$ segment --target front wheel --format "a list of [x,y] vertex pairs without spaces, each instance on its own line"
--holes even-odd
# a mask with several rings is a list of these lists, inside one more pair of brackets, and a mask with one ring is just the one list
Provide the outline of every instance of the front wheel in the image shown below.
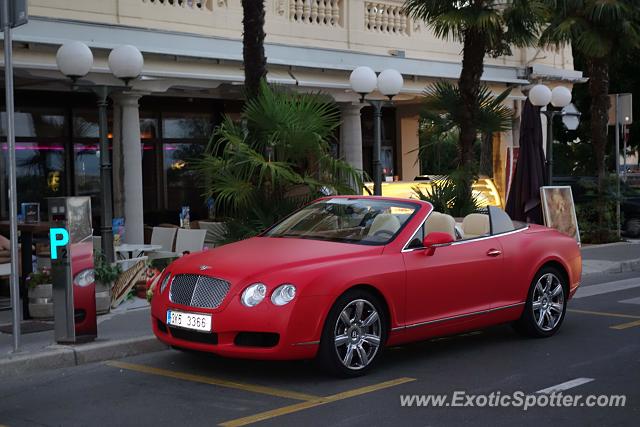
[[548,337],[554,335],[559,329],[564,319],[566,311],[566,291],[568,288],[563,275],[554,267],[544,267],[535,276],[530,288],[524,310],[521,317],[514,325],[516,330],[525,335],[535,337]]
[[379,357],[387,335],[386,324],[386,314],[378,298],[368,292],[361,290],[354,290],[346,293],[339,298],[330,310],[324,325],[318,356],[319,361],[324,368],[331,373],[346,377],[353,377],[362,375],[368,371]]

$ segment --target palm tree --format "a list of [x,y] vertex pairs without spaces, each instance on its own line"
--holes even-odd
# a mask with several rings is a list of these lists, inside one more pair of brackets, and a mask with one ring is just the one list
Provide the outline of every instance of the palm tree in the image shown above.
[[[506,131],[511,128],[513,114],[511,110],[504,105],[504,101],[510,93],[512,89],[507,89],[497,96],[493,96],[489,88],[485,85],[481,84],[470,108],[475,112],[473,121],[471,122],[474,138],[472,144],[476,142],[478,133],[481,137],[480,174],[492,176],[491,158],[492,146],[491,142],[494,133]],[[465,121],[466,107],[461,89],[456,85],[446,81],[439,81],[426,88],[424,93],[425,97],[424,102],[425,110],[421,118],[431,124],[431,130],[443,134],[448,134],[456,130],[460,132]]]
[[[318,196],[330,193],[353,193],[351,183],[356,183],[356,188],[362,188],[361,172],[344,162],[330,156],[330,142],[340,121],[340,114],[332,100],[318,94],[302,94],[271,87],[262,81],[260,94],[245,104],[240,123],[236,123],[227,118],[216,131],[203,159],[196,162],[196,170],[200,175],[204,184],[205,198],[214,197],[217,211],[229,219],[228,241],[237,240],[254,235]],[[246,132],[248,127],[254,130],[250,133]]]
[[606,205],[607,179],[605,160],[607,140],[608,111],[610,106],[608,95],[609,89],[609,63],[616,47],[624,44],[630,47],[640,47],[640,1],[634,0],[546,0],[552,13],[549,24],[540,37],[542,45],[550,45],[561,46],[570,43],[575,51],[579,52],[585,59],[587,74],[589,78],[589,89],[591,100],[590,112],[591,120],[591,140],[597,165],[598,189],[599,198],[597,203],[598,223],[603,239],[608,234]]
[[260,85],[262,80],[266,78],[267,73],[264,46],[265,33],[264,29],[265,21],[265,13],[264,0],[242,0],[243,14],[243,56],[245,79],[245,88],[247,100],[257,97],[260,91]]
[[494,57],[511,54],[510,46],[525,47],[537,42],[540,26],[544,20],[546,10],[542,1],[531,0],[406,0],[405,9],[413,18],[425,21],[438,38],[456,41],[463,44],[462,70],[458,82],[460,93],[463,102],[460,112],[459,164],[470,169],[473,162],[473,145],[477,135],[477,128],[475,124],[478,120],[477,99],[480,92],[484,57],[488,54]]

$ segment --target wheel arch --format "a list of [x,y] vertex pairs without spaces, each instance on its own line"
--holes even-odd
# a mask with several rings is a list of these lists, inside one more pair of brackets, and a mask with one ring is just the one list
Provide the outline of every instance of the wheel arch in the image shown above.
[[[359,283],[351,286],[343,290],[343,292],[336,296],[332,305],[341,297],[348,292],[355,290],[361,290],[366,291],[374,295],[379,300],[382,305],[385,312],[385,326],[387,329],[387,340],[392,328],[391,309],[387,300],[387,299],[381,291],[373,285],[365,283]],[[326,314],[325,316],[325,323],[326,321]]]
[[566,295],[568,295],[570,290],[570,281],[568,269],[557,259],[550,259],[542,263],[535,272],[533,277],[542,269],[546,267],[552,267],[556,269],[563,275],[565,290]]

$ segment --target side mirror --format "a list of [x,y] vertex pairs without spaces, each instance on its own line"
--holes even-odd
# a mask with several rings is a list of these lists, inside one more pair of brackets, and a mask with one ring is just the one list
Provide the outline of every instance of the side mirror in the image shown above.
[[423,245],[426,250],[426,255],[433,255],[437,247],[447,246],[454,242],[453,238],[450,234],[442,232],[429,232],[423,240]]

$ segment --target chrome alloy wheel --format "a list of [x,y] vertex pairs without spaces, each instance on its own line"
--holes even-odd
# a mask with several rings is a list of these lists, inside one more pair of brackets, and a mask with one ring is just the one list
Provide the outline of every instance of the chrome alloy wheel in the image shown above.
[[551,331],[556,327],[562,318],[563,314],[565,301],[564,290],[561,282],[555,274],[551,273],[546,273],[539,278],[534,288],[532,308],[533,312],[533,316],[539,328],[544,331]]
[[334,328],[334,337],[335,349],[340,360],[345,367],[351,370],[360,370],[370,364],[375,357],[381,344],[382,328],[380,317],[376,309],[369,301],[362,299],[357,299],[350,302],[339,315]]

